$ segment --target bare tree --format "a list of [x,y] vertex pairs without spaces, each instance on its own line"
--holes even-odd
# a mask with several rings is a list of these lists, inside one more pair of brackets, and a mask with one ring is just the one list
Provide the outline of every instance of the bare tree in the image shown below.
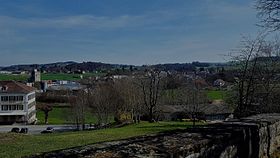
[[196,78],[192,81],[187,82],[189,83],[185,83],[183,87],[180,87],[179,92],[178,91],[181,104],[184,106],[184,110],[188,113],[193,123],[193,126],[195,126],[196,121],[200,119],[202,116],[200,115],[203,115],[203,110],[205,106],[206,106],[208,101],[207,97],[205,93],[201,88],[199,84],[198,85],[197,80]]
[[140,84],[142,91],[142,95],[144,104],[146,109],[147,109],[148,116],[149,121],[152,122],[156,119],[155,116],[155,114],[159,98],[160,92],[161,92],[160,85],[161,78],[160,73],[159,71],[151,70],[146,77],[141,78],[140,80]]
[[136,83],[138,81],[132,78],[127,78],[123,79],[117,80],[115,84],[118,92],[120,93],[120,97],[122,97],[123,101],[122,111],[125,113],[130,113],[131,115],[131,119],[133,119],[135,123],[140,122],[140,116],[143,112],[143,109],[141,95],[141,90]]
[[122,99],[119,95],[114,86],[113,83],[109,82],[104,82],[96,84],[95,88],[93,89],[89,92],[90,98],[90,106],[97,117],[99,125],[100,124],[104,123],[106,124],[108,123],[111,116],[114,115],[116,116],[117,115],[119,111],[118,110],[120,107],[122,103]]
[[184,87],[187,81],[187,79],[186,79],[180,75],[172,74],[173,75],[168,75],[167,77],[162,79],[163,89],[163,91],[162,96],[160,101],[164,104],[167,105],[176,105],[180,104],[180,99],[178,98],[179,96],[177,92],[181,87]]
[[257,0],[256,7],[259,12],[259,14],[258,14],[260,18],[262,23],[263,23],[262,26],[263,26],[270,29],[275,30],[280,30],[280,0]]
[[45,115],[44,119],[46,120],[44,120],[45,124],[49,124],[48,123],[49,112],[53,110],[52,106],[47,104],[47,105],[44,104],[41,108],[41,109],[44,113],[44,117]]
[[237,71],[236,77],[237,93],[237,99],[238,97],[237,106],[235,112],[235,116],[238,117],[246,116],[252,114],[262,112],[262,108],[269,103],[268,99],[272,95],[271,91],[272,92],[276,84],[276,78],[279,61],[279,44],[271,42],[265,41],[263,36],[259,36],[253,40],[249,39],[245,39],[242,46],[233,57],[234,62],[235,60]]
[[82,126],[82,130],[86,129],[85,128],[85,121],[86,113],[88,109],[88,93],[86,91],[82,90],[78,92],[77,96],[73,97],[72,96],[70,100],[71,108],[71,116],[74,121],[75,121],[77,128],[78,129],[80,129],[80,126]]
[[261,98],[261,99],[260,103],[262,108],[261,111],[269,111],[269,109],[264,109],[264,107],[268,107],[272,105],[273,98],[275,93],[277,92],[279,87],[278,86],[279,80],[278,76],[280,63],[279,54],[280,56],[280,44],[277,38],[273,41],[265,41],[263,44],[262,49],[259,56],[260,56],[258,61],[259,61],[256,67],[257,73],[256,72],[256,77],[258,80],[257,94],[258,94],[257,98]]

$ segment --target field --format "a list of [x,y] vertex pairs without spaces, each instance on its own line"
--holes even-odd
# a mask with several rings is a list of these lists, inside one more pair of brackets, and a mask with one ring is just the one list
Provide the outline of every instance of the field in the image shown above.
[[[223,90],[206,90],[202,92],[205,93],[208,99],[213,101],[214,100],[224,100],[227,93],[227,91]],[[176,90],[165,90],[163,94],[164,94],[167,99],[172,99],[176,98],[177,95],[178,97],[179,91],[175,89]]]
[[213,100],[223,100],[225,96],[225,93],[227,92],[220,90],[209,90],[208,92],[207,90],[207,95],[208,99]]
[[28,79],[29,75],[25,74],[18,75],[16,74],[0,74],[0,81],[7,80],[11,80],[22,81],[26,81]]
[[184,122],[167,122],[151,123],[143,122],[139,124],[135,124],[119,128],[114,128],[91,131],[71,132],[54,134],[36,135],[10,134],[0,134],[0,157],[8,157],[13,158],[25,156],[37,153],[45,152],[62,149],[69,148],[77,146],[82,146],[95,143],[107,141],[118,140],[143,135],[156,133],[165,131],[169,130],[180,129],[184,129],[190,126],[192,123]]
[[[44,80],[66,80],[73,81],[80,80],[80,78],[81,74],[75,74],[57,73],[42,73],[41,75],[41,79]],[[16,75],[14,74],[0,74],[0,80],[10,80],[23,81],[27,81],[29,77],[29,75],[25,74]],[[96,76],[101,76],[105,74],[99,73],[84,73],[86,74],[82,74],[84,78]]]
[[[70,116],[70,111],[69,107],[53,107],[53,110],[49,112],[49,114],[48,123],[52,125],[63,124],[73,124],[73,120]],[[86,122],[87,124],[91,123],[95,124],[97,121],[96,117],[95,117],[89,112],[87,113],[86,114]],[[43,111],[39,110],[38,110],[36,114],[39,121],[38,120],[38,124],[44,124],[44,115]],[[113,121],[113,118],[111,118],[111,121]]]

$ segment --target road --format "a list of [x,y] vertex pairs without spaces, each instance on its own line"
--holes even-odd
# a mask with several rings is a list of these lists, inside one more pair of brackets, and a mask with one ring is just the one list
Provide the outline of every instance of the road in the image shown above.
[[55,132],[68,131],[70,131],[76,129],[76,126],[72,125],[27,125],[16,124],[12,125],[0,125],[0,133],[5,133],[10,132],[12,128],[16,128],[16,127],[21,129],[22,128],[28,128],[28,134],[40,134],[40,132],[44,130],[48,127],[53,127]]

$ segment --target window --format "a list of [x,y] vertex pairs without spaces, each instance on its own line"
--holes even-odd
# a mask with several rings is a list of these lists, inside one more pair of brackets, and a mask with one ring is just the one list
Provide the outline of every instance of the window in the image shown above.
[[30,118],[36,114],[33,110],[32,112],[28,114],[29,119]]
[[17,105],[10,105],[12,111],[13,110],[17,110]]
[[9,101],[16,101],[16,97],[14,96],[9,96]]
[[36,104],[35,100],[34,102],[30,103],[28,106],[29,109],[36,105]]
[[2,86],[1,89],[1,91],[7,91],[8,87],[6,86]]
[[8,105],[2,105],[1,108],[2,111],[8,111]]
[[19,96],[20,101],[23,101],[24,96],[23,98],[23,96]]
[[23,96],[16,96],[16,101],[23,101]]
[[1,96],[1,101],[8,101],[8,96]]
[[28,96],[28,100],[34,99],[35,98],[35,94],[32,94]]
[[2,111],[10,111],[19,110],[23,110],[23,105],[2,105],[1,108]]
[[19,101],[23,101],[24,97],[22,96],[2,96],[1,99],[1,101],[12,101],[10,102]]
[[17,105],[17,110],[23,110],[23,105]]

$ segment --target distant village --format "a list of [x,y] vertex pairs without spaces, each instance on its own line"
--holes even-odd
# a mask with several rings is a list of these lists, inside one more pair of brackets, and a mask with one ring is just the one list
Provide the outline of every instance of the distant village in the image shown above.
[[[18,70],[10,71],[5,70],[0,71],[0,75],[26,75],[30,77],[24,81],[0,81],[0,85],[2,88],[0,92],[1,100],[0,122],[5,123],[23,122],[28,123],[37,123],[36,113],[42,106],[36,106],[36,101],[41,103],[45,102],[49,103],[62,102],[69,103],[69,97],[65,93],[74,95],[80,91],[83,91],[92,86],[96,86],[96,83],[103,82],[117,82],[121,80],[142,78],[149,76],[151,71],[158,71],[158,78],[165,79],[160,82],[164,82],[163,89],[177,89],[183,86],[182,83],[193,83],[202,90],[209,91],[225,91],[232,86],[233,78],[232,72],[225,70],[224,65],[212,66],[208,64],[196,63],[198,66],[178,64],[134,67],[132,66],[119,66],[109,69],[95,70],[91,72],[87,69],[80,69],[76,68],[66,72],[51,70],[52,68],[46,70],[42,69],[34,69],[31,71]],[[203,114],[203,119],[208,120],[223,120],[230,116],[233,113],[233,109],[225,105],[224,98],[218,98],[214,99],[208,98],[207,105],[200,108],[199,112]],[[191,117],[184,114],[189,107],[178,105],[174,102],[166,101],[169,99],[162,99],[160,103],[161,119],[176,120],[176,119],[191,118]],[[41,75],[48,74],[74,74],[79,77],[74,80],[42,80]],[[14,105],[13,97],[27,98],[31,95],[35,100],[31,103],[27,102],[23,99],[20,100],[23,105]],[[20,95],[22,90],[20,89],[29,89],[24,95]],[[100,75],[85,75],[88,74],[98,74],[100,71]],[[12,90],[12,87],[17,87]],[[36,99],[34,96],[36,92]]]

